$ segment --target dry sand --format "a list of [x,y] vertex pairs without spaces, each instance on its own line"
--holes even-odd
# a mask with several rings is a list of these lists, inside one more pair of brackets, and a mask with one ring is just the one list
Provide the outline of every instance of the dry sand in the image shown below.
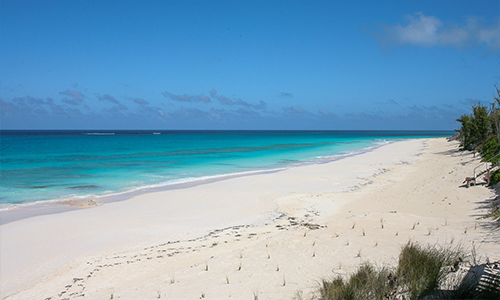
[[230,299],[291,299],[301,294],[305,300],[314,295],[321,280],[352,272],[362,261],[370,261],[380,266],[396,264],[400,248],[410,240],[426,244],[457,245],[476,250],[478,259],[500,260],[500,233],[492,229],[490,220],[477,218],[486,214],[488,200],[494,197],[492,190],[482,186],[467,188],[462,185],[463,179],[471,174],[480,161],[469,152],[459,152],[457,142],[448,142],[444,139],[418,139],[398,142],[383,146],[370,152],[323,164],[294,167],[279,172],[233,178],[182,189],[143,194],[128,200],[55,214],[36,216],[0,225],[0,294],[3,299]]

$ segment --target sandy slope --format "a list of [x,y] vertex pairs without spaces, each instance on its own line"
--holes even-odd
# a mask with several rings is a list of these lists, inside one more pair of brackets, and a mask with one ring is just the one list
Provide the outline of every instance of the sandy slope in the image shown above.
[[471,249],[473,244],[480,258],[500,259],[500,234],[488,227],[489,221],[477,218],[485,213],[485,202],[494,196],[491,190],[481,186],[466,188],[460,185],[480,161],[469,153],[457,151],[457,144],[442,138],[396,142],[367,153],[324,164],[297,167],[274,173],[234,178],[183,189],[144,194],[125,201],[111,203],[91,208],[25,219],[0,226],[1,297],[8,299],[63,299],[67,298],[112,299],[255,299],[290,299],[301,293],[306,299],[315,293],[321,279],[351,272],[363,261],[368,260],[380,265],[395,264],[401,246],[411,240],[424,243],[461,245]]

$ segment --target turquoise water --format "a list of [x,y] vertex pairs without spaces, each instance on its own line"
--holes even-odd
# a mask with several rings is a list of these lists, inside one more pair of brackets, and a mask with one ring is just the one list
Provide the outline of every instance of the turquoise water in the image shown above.
[[431,131],[237,131],[44,131],[0,131],[0,208],[4,209],[13,205],[40,201],[59,200],[101,196],[154,187],[244,172],[282,168],[297,164],[325,161],[397,139],[451,136],[453,132]]

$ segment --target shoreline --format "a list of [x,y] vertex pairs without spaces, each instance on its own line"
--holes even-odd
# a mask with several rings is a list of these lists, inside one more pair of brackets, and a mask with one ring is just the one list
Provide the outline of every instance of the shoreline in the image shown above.
[[[363,154],[375,150],[388,144],[412,139],[402,139],[388,140],[384,139],[372,146],[351,151],[347,153],[318,158],[312,158],[293,164],[281,167],[267,169],[253,170],[234,173],[219,174],[194,178],[186,178],[149,185],[132,188],[124,191],[118,191],[103,195],[85,195],[59,199],[35,201],[18,204],[2,204],[5,208],[0,208],[0,225],[5,224],[23,219],[44,215],[56,214],[77,209],[90,208],[109,203],[123,201],[149,193],[161,192],[165,192],[170,190],[183,189],[230,179],[278,172],[293,168],[305,166],[329,163],[349,157]],[[95,204],[89,205],[85,205],[86,202],[94,202]]]
[[488,220],[477,220],[475,216],[483,214],[485,209],[477,205],[493,196],[492,190],[479,186],[467,189],[459,185],[480,159],[459,151],[456,143],[439,138],[407,140],[382,146],[372,151],[323,164],[305,165],[273,173],[232,178],[182,189],[142,194],[124,201],[52,215],[42,215],[1,225],[2,277],[0,290],[2,299],[53,298],[109,298],[111,294],[120,299],[157,298],[192,299],[201,295],[214,299],[233,297],[246,298],[258,295],[272,299],[290,299],[300,290],[306,297],[313,294],[320,279],[351,272],[365,259],[383,264],[391,264],[399,251],[399,247],[410,240],[431,243],[461,243],[469,247],[475,240],[479,258],[498,259],[499,242],[498,231],[487,231]]

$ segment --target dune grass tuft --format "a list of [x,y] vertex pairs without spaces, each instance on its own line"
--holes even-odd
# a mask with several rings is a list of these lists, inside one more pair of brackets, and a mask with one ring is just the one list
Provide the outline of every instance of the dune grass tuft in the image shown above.
[[[390,299],[406,299],[410,300],[423,299],[500,299],[500,280],[493,281],[487,288],[478,288],[478,284],[463,280],[458,284],[454,281],[450,281],[449,275],[459,269],[459,265],[464,262],[465,254],[460,247],[450,248],[442,248],[435,246],[421,246],[416,243],[410,242],[401,249],[397,268],[390,269],[384,268],[378,269],[369,263],[365,262],[346,280],[340,275],[332,280],[322,280],[319,292],[319,299],[324,300],[357,299],[371,299],[375,300]],[[446,286],[452,288],[447,290],[441,289]]]
[[344,280],[341,276],[337,276],[334,280],[330,281],[323,280],[321,289],[320,290],[320,299],[380,299],[384,299],[389,286],[387,281],[388,271],[384,269],[380,270],[376,270],[370,263],[363,263],[360,267],[348,280]]
[[258,297],[258,293],[259,295],[258,289],[254,291],[253,292],[254,300],[258,300],[259,298]]
[[449,271],[446,267],[454,266],[458,262],[462,261],[465,254],[460,250],[449,248],[438,248],[431,246],[424,247],[410,241],[402,250],[399,257],[399,261],[397,271],[398,277],[402,278],[402,282],[405,286],[411,299],[417,299],[423,296],[429,295],[436,291],[445,278]]

